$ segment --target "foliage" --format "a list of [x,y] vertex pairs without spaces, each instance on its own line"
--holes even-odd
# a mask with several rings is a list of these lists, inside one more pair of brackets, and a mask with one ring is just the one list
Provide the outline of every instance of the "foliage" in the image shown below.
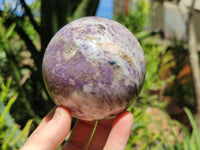
[[196,102],[195,102],[193,86],[192,82],[191,69],[189,61],[189,56],[188,51],[184,49],[183,44],[182,42],[177,42],[177,40],[174,40],[174,44],[173,47],[169,48],[168,49],[168,53],[172,54],[171,55],[171,59],[168,61],[174,61],[174,66],[172,67],[170,67],[170,73],[171,75],[175,75],[176,77],[173,82],[174,82],[174,84],[167,88],[165,92],[165,95],[173,95],[175,100],[174,101],[179,105],[183,107],[185,106],[192,107],[195,109]]
[[192,131],[191,135],[190,132],[186,131],[185,134],[186,135],[183,141],[183,144],[184,150],[199,150],[200,148],[200,133],[196,119],[193,116],[193,115],[188,108],[185,108],[185,111],[190,121],[192,127]]
[[122,14],[118,15],[115,17],[113,18],[117,21],[121,23],[128,28],[131,32],[136,33],[142,31],[147,24],[148,22],[149,5],[149,2],[142,0],[138,0],[137,3],[137,8],[129,11],[128,14]]
[[[168,83],[174,79],[174,76],[170,76],[170,77],[166,79],[162,79],[161,75],[160,77],[160,72],[162,72],[166,70],[174,64],[174,62],[172,62],[169,64],[165,65],[165,67],[160,68],[162,63],[166,62],[170,57],[169,55],[165,55],[166,49],[166,47],[163,47],[154,43],[148,44],[143,43],[142,46],[142,47],[144,51],[146,62],[146,76],[143,88],[141,94],[142,99],[140,100],[149,105],[153,105],[157,103],[162,101],[162,90]],[[159,106],[161,104],[160,102]]]
[[[20,100],[15,103],[15,107],[12,108],[11,113],[14,115],[15,119],[19,121],[19,122],[23,121],[22,124],[25,124],[26,122],[24,119],[28,120],[28,118],[35,118],[36,123],[37,121],[38,123],[40,119],[34,112],[31,108],[31,104],[30,101],[27,101],[27,97],[28,97],[30,93],[32,88],[26,83],[30,76],[31,72],[35,70],[36,68],[34,65],[33,61],[30,56],[30,53],[26,50],[24,46],[24,42],[19,39],[19,37],[14,31],[17,27],[16,23],[13,22],[10,26],[6,27],[4,25],[6,21],[7,20],[5,19],[9,17],[9,13],[5,10],[2,15],[2,17],[0,21],[0,29],[1,27],[0,34],[0,66],[1,64],[0,84],[6,81],[8,76],[12,76],[13,80],[11,87],[14,90],[19,92],[19,96],[18,97]],[[29,31],[29,34],[33,36],[34,39],[34,36],[33,31],[30,25],[30,23],[26,22],[25,25],[26,25],[25,30]],[[24,109],[17,109],[19,108],[26,108]]]
[[[16,82],[20,80],[20,71],[16,65],[12,58],[16,55],[17,51],[12,52],[13,48],[13,45],[8,41],[14,34],[14,29],[17,25],[14,23],[6,30],[4,26],[3,27],[4,20],[5,22],[4,17],[6,17],[7,13],[6,14],[6,10],[3,15],[3,18],[0,18],[0,29],[1,27],[0,34],[0,83],[0,134],[0,149],[4,150],[11,149],[19,149],[27,138],[31,124],[32,124],[32,120],[29,120],[25,125],[23,129],[20,129],[20,127],[15,121],[10,112],[12,106],[13,106],[17,99],[19,94],[15,91],[18,91],[18,88],[10,88],[11,86],[11,77],[7,77],[11,75],[10,68],[14,71],[15,76],[15,81],[12,81],[13,85],[16,85]],[[15,45],[16,49],[17,50],[20,46],[20,42],[19,45]],[[6,82],[6,85],[3,83]]]
[[143,108],[135,108],[133,111],[134,119],[134,123],[129,141],[126,149],[129,150],[133,149],[140,150],[145,150],[149,149],[154,150],[160,149],[158,150],[198,150],[200,145],[200,132],[198,128],[196,120],[188,108],[184,108],[185,111],[189,119],[192,128],[192,132],[188,131],[190,130],[184,126],[179,122],[175,120],[170,119],[170,118],[166,113],[166,112],[160,109],[155,107],[151,107],[145,108],[141,107]]
[[[176,139],[177,138],[173,137],[172,141],[169,140],[168,137],[173,136],[173,132],[171,128],[179,128],[176,126],[168,123],[172,121],[169,117],[163,110],[167,104],[163,97],[163,93],[166,85],[173,81],[176,78],[173,75],[166,78],[162,78],[162,72],[166,72],[170,67],[174,66],[175,62],[173,61],[169,61],[172,57],[172,53],[167,53],[167,47],[155,44],[155,42],[147,42],[141,41],[141,44],[144,51],[146,62],[146,76],[143,88],[137,103],[135,103],[132,109],[129,109],[133,112],[134,118],[134,124],[132,130],[132,134],[129,140],[129,145],[128,143],[127,149],[138,149],[142,150],[149,149],[162,149],[166,141],[167,142],[173,142],[174,144]],[[171,145],[166,145],[169,146]]]
[[3,83],[1,84],[0,101],[0,147],[2,150],[13,149],[19,149],[23,144],[26,140],[29,134],[30,128],[33,120],[32,119],[28,121],[23,129],[20,129],[19,125],[16,124],[14,119],[10,114],[10,110],[13,105],[17,99],[18,93],[17,93],[14,91],[10,91],[9,86],[10,88],[11,82],[11,78],[9,78],[5,86]]
[[[80,0],[76,1],[70,0],[61,1],[53,0],[41,0],[43,1],[35,0],[29,7],[24,0],[13,0],[11,5],[8,0],[4,6],[4,10],[0,10],[0,58],[0,82],[5,81],[8,76],[13,76],[13,81],[11,87],[19,93],[18,99],[15,104],[16,107],[11,108],[11,113],[23,127],[29,118],[34,118],[36,126],[40,122],[40,118],[44,116],[55,104],[50,99],[44,87],[42,77],[42,72],[41,68],[44,51],[49,41],[55,33],[63,26],[73,19],[88,15],[94,15],[99,0]],[[20,10],[20,12],[16,12],[15,10]],[[91,10],[91,5],[94,6]],[[23,109],[17,109],[19,108],[25,108]]]

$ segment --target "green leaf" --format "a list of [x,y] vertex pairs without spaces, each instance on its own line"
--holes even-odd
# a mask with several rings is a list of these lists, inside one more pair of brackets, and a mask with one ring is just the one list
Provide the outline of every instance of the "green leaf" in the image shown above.
[[30,119],[26,124],[26,126],[24,128],[17,137],[14,138],[16,139],[12,139],[14,140],[10,142],[10,146],[12,146],[18,142],[16,141],[23,140],[21,141],[25,142],[27,138],[30,131],[30,128],[32,124],[33,120],[34,119]]
[[11,84],[12,78],[10,78],[7,80],[6,87],[3,83],[1,86],[2,91],[1,91],[0,95],[0,99],[3,103],[4,102],[9,90],[9,88]]
[[16,100],[18,95],[18,94],[17,92],[14,96],[9,99],[8,103],[5,108],[0,117],[0,121],[1,123],[4,122],[4,121],[6,117],[6,115],[9,111],[12,105]]
[[194,149],[195,150],[199,150],[200,148],[200,131],[199,131],[197,123],[191,112],[188,108],[185,107],[184,109],[187,115],[193,130],[192,133],[190,140],[190,146],[192,150]]
[[[7,150],[8,145],[9,147],[10,139],[13,138],[14,138],[18,136],[22,132],[16,124],[14,120],[10,114],[9,111],[13,103],[15,102],[18,95],[17,93],[12,97],[10,98],[6,106],[4,104],[1,100],[0,103],[0,141],[4,144],[2,144],[0,149],[4,150],[5,149]],[[24,142],[22,139],[19,139],[12,148],[15,149],[16,149],[22,146]]]
[[[92,16],[90,15],[94,14],[92,13],[96,11],[96,8],[99,2],[98,0],[82,0],[80,4],[79,4],[77,8],[73,14],[72,20],[78,19],[79,18],[84,17],[88,15]],[[91,6],[92,4],[92,8]]]
[[12,24],[9,28],[6,33],[6,36],[5,36],[7,39],[11,37],[16,26],[15,22],[14,24]]

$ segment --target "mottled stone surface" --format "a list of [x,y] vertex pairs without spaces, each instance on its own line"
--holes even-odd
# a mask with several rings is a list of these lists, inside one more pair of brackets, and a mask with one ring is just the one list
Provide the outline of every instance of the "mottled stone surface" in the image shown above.
[[74,21],[65,26],[57,32],[50,42],[46,50],[43,61],[43,75],[46,87],[49,93],[57,105],[62,105],[68,108],[75,117],[85,120],[97,120],[116,115],[127,108],[137,97],[141,89],[145,76],[146,67],[144,55],[140,45],[136,39],[130,31],[120,24],[114,21],[98,17],[86,17]]

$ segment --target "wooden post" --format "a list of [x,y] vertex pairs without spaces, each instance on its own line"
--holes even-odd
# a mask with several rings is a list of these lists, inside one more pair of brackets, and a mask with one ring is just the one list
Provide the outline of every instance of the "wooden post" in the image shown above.
[[199,61],[199,57],[197,49],[197,45],[195,31],[194,22],[194,18],[193,11],[195,0],[193,0],[191,5],[188,17],[187,27],[188,43],[189,53],[190,63],[192,71],[194,87],[195,91],[195,94],[197,106],[197,112],[196,116],[197,118],[199,130],[200,128],[200,70]]

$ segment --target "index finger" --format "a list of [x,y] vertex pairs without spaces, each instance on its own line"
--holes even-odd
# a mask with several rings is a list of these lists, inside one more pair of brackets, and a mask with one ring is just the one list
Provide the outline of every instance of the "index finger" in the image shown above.
[[119,115],[115,120],[115,122],[114,122],[110,133],[104,148],[104,150],[124,150],[127,144],[131,131],[133,123],[133,117],[132,113],[128,111],[125,111]]

